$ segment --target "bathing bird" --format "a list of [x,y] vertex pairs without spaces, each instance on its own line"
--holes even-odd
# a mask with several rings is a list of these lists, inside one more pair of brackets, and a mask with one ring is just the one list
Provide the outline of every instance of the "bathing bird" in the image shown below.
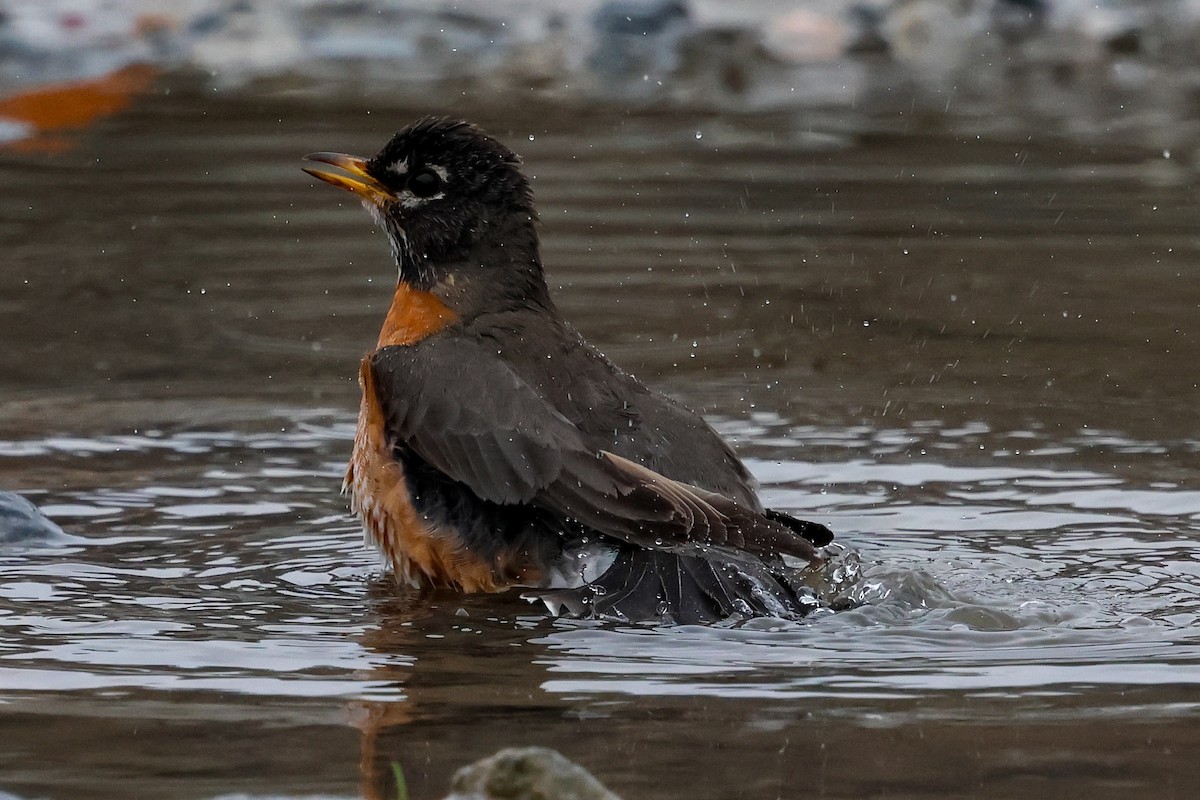
[[354,511],[400,582],[415,587],[491,593],[520,587],[559,614],[703,624],[737,615],[799,617],[816,606],[801,574],[822,563],[821,548],[833,539],[828,527],[763,507],[752,475],[725,441],[699,415],[647,386],[609,361],[566,320],[552,298],[544,274],[534,200],[519,157],[498,140],[465,121],[426,117],[402,129],[371,159],[324,151],[308,155],[310,175],[356,195],[386,235],[399,275],[375,347],[358,365],[361,399],[357,429],[344,485]]

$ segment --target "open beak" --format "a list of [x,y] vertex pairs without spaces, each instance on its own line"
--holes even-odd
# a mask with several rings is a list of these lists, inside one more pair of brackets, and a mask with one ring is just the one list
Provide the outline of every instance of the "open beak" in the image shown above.
[[319,152],[305,156],[305,160],[328,164],[346,172],[349,176],[327,171],[304,167],[303,171],[323,181],[353,193],[379,207],[396,199],[391,192],[366,171],[367,160],[351,155],[329,152]]

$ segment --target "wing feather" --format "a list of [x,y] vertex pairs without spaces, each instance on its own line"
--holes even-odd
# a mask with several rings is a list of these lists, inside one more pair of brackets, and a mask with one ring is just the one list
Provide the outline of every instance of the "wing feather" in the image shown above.
[[433,337],[414,345],[382,348],[373,355],[371,362],[388,436],[485,500],[502,504],[532,504],[573,519],[610,536],[647,548],[685,552],[702,551],[707,547],[735,548],[773,559],[785,553],[810,560],[818,558],[814,546],[793,530],[721,495],[671,479],[615,454],[589,449],[580,430],[490,350],[466,338]]

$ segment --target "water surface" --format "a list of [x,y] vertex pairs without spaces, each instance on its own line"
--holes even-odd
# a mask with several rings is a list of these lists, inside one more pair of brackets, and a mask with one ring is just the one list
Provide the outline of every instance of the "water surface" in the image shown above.
[[439,796],[454,768],[510,743],[554,745],[626,797],[714,797],[1192,797],[1199,787],[1200,703],[1200,436],[1195,417],[1200,303],[1195,166],[1184,156],[1102,143],[980,139],[951,125],[935,131],[774,115],[743,117],[517,108],[466,99],[450,110],[474,116],[525,154],[542,214],[545,262],[565,313],[614,360],[708,414],[759,476],[768,503],[829,524],[863,564],[856,609],[793,623],[765,619],[734,627],[672,629],[551,620],[517,597],[401,597],[380,569],[337,491],[357,412],[356,361],[370,345],[395,277],[383,241],[356,205],[299,173],[301,153],[331,149],[368,154],[424,108],[323,103],[282,92],[212,97],[166,79],[161,90],[54,155],[0,155],[0,335],[0,487],[25,492],[77,539],[63,545],[0,551],[0,788],[24,797],[384,796],[388,762],[402,764],[415,798]]

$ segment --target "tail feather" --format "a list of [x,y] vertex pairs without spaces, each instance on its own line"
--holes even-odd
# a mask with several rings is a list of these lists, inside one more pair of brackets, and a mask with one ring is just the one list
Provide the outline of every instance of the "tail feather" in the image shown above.
[[739,558],[729,561],[721,560],[717,552],[710,558],[628,547],[621,550],[612,566],[594,582],[578,588],[540,592],[536,594],[553,610],[579,617],[615,618],[630,621],[660,620],[680,624],[700,624],[716,622],[737,615],[748,618],[766,616],[799,619],[817,607],[815,599],[794,589],[785,579],[775,576],[761,562]]
[[676,558],[674,566],[666,564],[656,571],[661,583],[664,597],[665,607],[673,612],[673,616],[708,618],[720,611],[720,599],[725,595],[718,582],[712,579],[711,573],[692,563],[696,559]]
[[724,565],[718,566],[708,562],[691,559],[681,559],[680,564],[687,572],[693,582],[704,595],[715,607],[716,613],[720,613],[721,609],[735,608],[737,598],[736,587],[731,587],[728,581],[722,581],[718,570],[726,571],[728,578],[731,571],[729,567]]
[[618,562],[596,581],[588,586],[582,587],[580,591],[590,591],[593,596],[592,606],[596,613],[603,615],[610,609],[633,608],[648,610],[644,617],[653,615],[657,604],[657,587],[651,573],[652,565],[644,560],[636,560],[628,564],[628,569],[615,569],[620,563],[620,556]]
[[818,523],[797,519],[777,510],[768,509],[763,512],[766,518],[782,525],[808,541],[816,547],[822,547],[831,543],[835,537],[828,527]]

